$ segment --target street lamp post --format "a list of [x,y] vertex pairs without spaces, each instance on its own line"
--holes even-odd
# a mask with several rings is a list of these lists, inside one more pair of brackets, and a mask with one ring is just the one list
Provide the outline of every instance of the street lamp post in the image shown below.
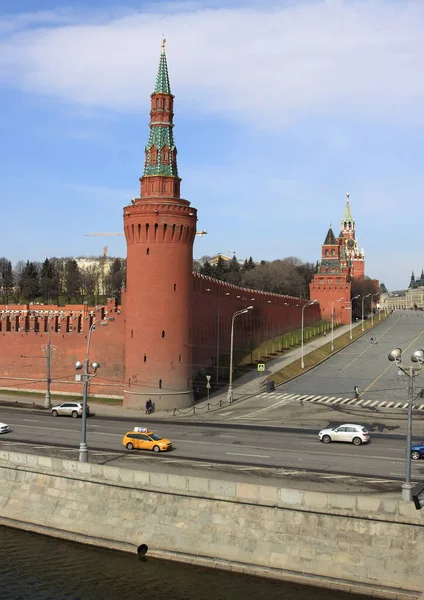
[[350,306],[350,340],[354,339],[353,338],[352,332],[353,322],[353,302],[354,300],[359,298],[360,296],[359,294],[351,299]]
[[79,462],[88,462],[87,430],[87,409],[88,387],[90,380],[96,376],[100,364],[96,362],[91,363],[91,368],[93,369],[93,373],[89,373],[89,353],[92,333],[93,333],[98,325],[107,326],[109,320],[114,320],[113,317],[105,321],[93,322],[89,329],[87,341],[86,352],[84,363],[77,361],[75,365],[76,370],[84,369],[82,374],[83,384],[83,410],[82,415],[81,438],[79,449]]
[[379,294],[380,293],[375,293],[371,295],[371,323],[373,326],[374,322],[374,317],[373,304],[373,300],[374,296],[378,296]]
[[234,334],[234,326],[235,318],[240,315],[247,313],[249,310],[253,309],[253,305],[246,308],[235,312],[232,317],[231,327],[230,350],[230,355],[229,378],[229,384],[227,394],[227,401],[231,404],[233,401],[233,387],[232,383],[233,379],[233,356]]
[[367,298],[371,296],[371,293],[368,294],[362,297],[362,331],[364,331],[364,304],[365,298]]
[[48,338],[46,358],[46,390],[44,402],[44,408],[49,409],[51,406],[51,349],[50,326],[50,321],[48,321],[48,327],[49,329],[48,334]]
[[317,299],[307,303],[302,306],[301,313],[301,362],[301,366],[302,370],[305,367],[304,362],[304,309],[309,306],[314,304],[317,303]]
[[398,370],[408,376],[408,404],[407,427],[406,443],[405,462],[405,479],[401,487],[401,496],[404,501],[412,501],[412,490],[413,486],[411,482],[411,456],[412,434],[412,413],[414,394],[414,378],[421,373],[424,362],[424,350],[420,349],[414,352],[411,357],[411,361],[419,364],[416,369],[412,364],[409,368],[402,365],[402,350],[399,348],[395,348],[388,354],[388,359],[396,363]]
[[334,305],[344,300],[344,297],[343,297],[332,303],[331,314],[331,350],[333,353],[334,349]]

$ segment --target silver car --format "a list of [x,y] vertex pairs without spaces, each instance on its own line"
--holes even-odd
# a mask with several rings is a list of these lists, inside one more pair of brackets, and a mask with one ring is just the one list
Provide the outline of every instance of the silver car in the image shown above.
[[[83,413],[83,404],[78,402],[66,402],[59,405],[53,406],[51,409],[51,415],[55,417],[60,416],[71,416],[75,418],[81,417]],[[90,411],[88,404],[86,410],[86,414],[89,415]]]
[[10,430],[9,426],[7,424],[3,423],[0,422],[0,434],[9,432]]

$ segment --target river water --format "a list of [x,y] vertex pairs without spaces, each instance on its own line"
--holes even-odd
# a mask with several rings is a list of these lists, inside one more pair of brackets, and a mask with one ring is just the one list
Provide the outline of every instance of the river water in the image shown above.
[[369,596],[356,595],[276,581],[178,563],[173,563],[145,557],[141,561],[137,556],[106,549],[82,545],[0,526],[0,600],[226,600],[372,600]]

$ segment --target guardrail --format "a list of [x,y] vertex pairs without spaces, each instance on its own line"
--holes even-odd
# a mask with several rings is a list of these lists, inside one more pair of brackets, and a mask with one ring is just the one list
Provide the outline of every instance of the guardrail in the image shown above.
[[[178,414],[184,415],[193,414],[193,415],[198,414],[202,414],[202,412],[207,412],[214,408],[219,407],[221,408],[224,404],[228,404],[228,400],[220,400],[214,404],[209,402],[205,405],[196,407],[195,405],[186,410],[181,410],[177,408],[174,408],[173,415],[174,417]],[[233,404],[237,401],[233,400]]]

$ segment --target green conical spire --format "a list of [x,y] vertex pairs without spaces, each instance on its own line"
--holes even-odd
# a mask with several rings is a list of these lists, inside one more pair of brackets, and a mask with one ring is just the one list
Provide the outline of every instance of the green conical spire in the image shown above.
[[347,200],[346,201],[345,211],[344,213],[343,222],[352,223],[354,223],[351,212],[349,200],[350,194],[347,193],[346,196]]
[[165,51],[165,47],[166,39],[163,39],[160,59],[158,71],[154,93],[171,94],[166,55]]

